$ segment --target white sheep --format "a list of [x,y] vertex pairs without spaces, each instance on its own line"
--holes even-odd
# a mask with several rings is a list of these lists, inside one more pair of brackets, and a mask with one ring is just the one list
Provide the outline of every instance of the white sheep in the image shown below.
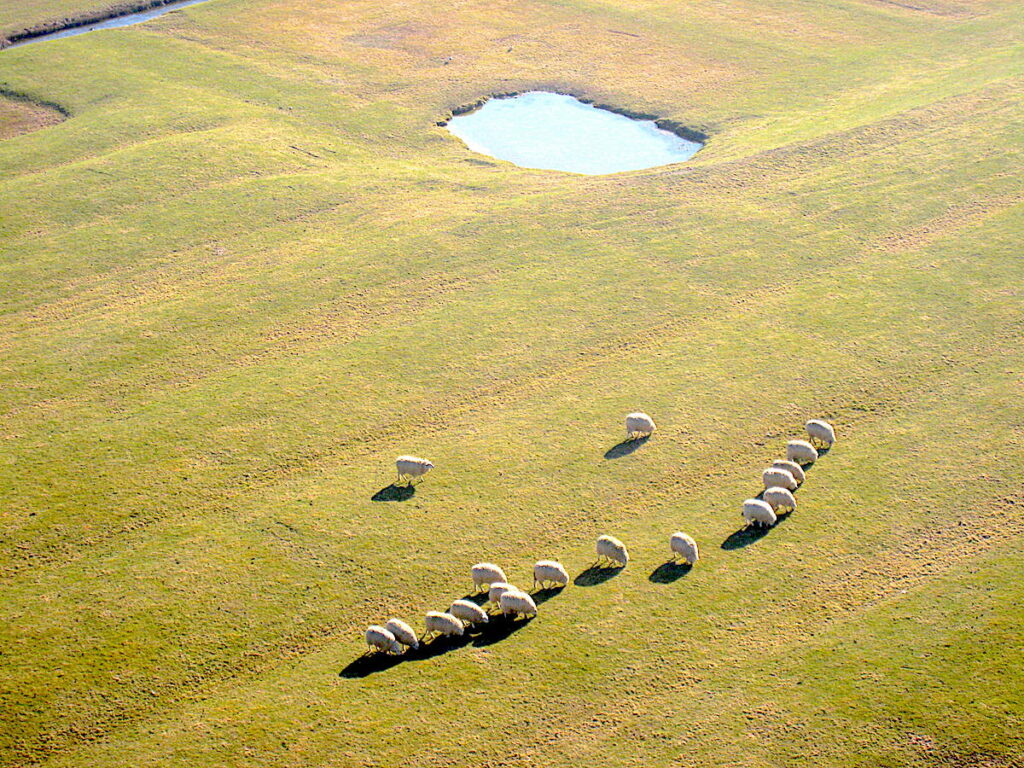
[[699,558],[698,546],[694,539],[686,533],[680,532],[675,532],[670,538],[670,546],[672,553],[672,560],[675,561],[678,557],[682,557],[689,565],[695,564]]
[[513,589],[505,592],[501,595],[499,603],[502,614],[507,616],[510,615],[517,617],[520,615],[531,616],[537,616],[537,607],[534,601],[530,595],[520,590]]
[[479,591],[485,586],[495,583],[507,583],[508,581],[504,572],[500,567],[492,563],[483,562],[475,564],[471,568],[471,575],[475,589]]
[[787,459],[796,463],[803,465],[812,463],[818,459],[818,452],[809,442],[800,440],[792,440],[787,443],[786,450],[786,455]]
[[790,472],[784,469],[773,467],[764,470],[762,473],[762,481],[765,488],[776,487],[783,487],[793,491],[798,487],[798,483]]
[[805,423],[805,428],[812,444],[818,443],[830,448],[835,441],[835,432],[833,426],[829,423],[823,420],[817,419],[811,419]]
[[425,643],[428,637],[432,637],[436,634],[444,636],[462,636],[464,632],[464,627],[461,621],[450,613],[434,611],[427,611],[425,619],[425,623],[426,631],[423,638]]
[[596,550],[598,558],[597,563],[602,565],[606,559],[610,563],[616,563],[621,567],[625,567],[628,562],[628,553],[624,544],[616,538],[608,535],[601,535],[596,542]]
[[428,460],[409,455],[401,455],[396,460],[396,466],[398,477],[395,486],[405,482],[411,486],[417,478],[421,478],[435,466]]
[[534,576],[534,585],[540,584],[541,588],[546,588],[547,583],[551,583],[555,586],[567,586],[569,579],[569,575],[565,568],[558,562],[549,560],[543,560],[537,562],[534,566],[533,572]]
[[383,627],[392,634],[397,642],[414,650],[418,648],[419,644],[417,636],[412,627],[403,621],[396,618],[391,618]]
[[779,459],[772,462],[774,463],[771,466],[789,471],[798,484],[803,484],[806,478],[806,474],[800,465],[793,461]]
[[656,430],[656,426],[652,418],[644,412],[635,412],[627,415],[625,421],[627,438],[632,439],[650,436]]
[[460,599],[454,601],[449,609],[449,613],[454,616],[468,626],[473,624],[484,623],[488,623],[489,619],[487,612],[478,605],[468,600]]
[[506,582],[495,582],[490,585],[488,592],[488,603],[494,604],[495,606],[499,605],[500,596],[506,592],[512,590],[516,590],[517,588],[511,584]]
[[742,515],[749,525],[769,527],[773,525],[777,522],[777,517],[770,504],[765,501],[758,499],[748,499],[743,502]]
[[769,504],[774,511],[783,510],[796,510],[796,501],[794,496],[789,489],[781,487],[768,487],[762,496],[763,500]]
[[379,651],[386,653],[394,653],[396,654],[401,652],[395,637],[390,631],[379,625],[372,625],[365,631],[365,638],[370,652]]

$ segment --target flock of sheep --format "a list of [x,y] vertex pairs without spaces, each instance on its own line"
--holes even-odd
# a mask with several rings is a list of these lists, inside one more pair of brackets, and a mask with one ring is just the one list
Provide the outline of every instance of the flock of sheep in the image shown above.
[[[425,634],[420,638],[409,624],[393,617],[383,625],[372,625],[365,631],[365,639],[370,653],[401,654],[436,636],[462,636],[469,627],[487,623],[494,614],[511,618],[537,616],[537,606],[530,593],[511,584],[500,566],[482,561],[472,566],[470,572],[475,592],[487,591],[487,600],[481,605],[466,599],[455,600],[446,612],[430,611],[425,616]],[[792,440],[787,443],[785,459],[777,460],[762,472],[764,491],[759,497],[745,500],[742,506],[742,517],[751,526],[770,527],[778,521],[778,512],[795,510],[796,502],[793,493],[805,479],[804,467],[818,459],[817,446],[831,447],[835,440],[835,429],[826,421],[812,418],[805,426],[810,441]],[[603,535],[596,540],[597,566],[625,567],[630,559],[625,544],[613,536]],[[534,587],[556,588],[568,586],[569,574],[559,562],[541,559],[533,568]],[[398,476],[396,485],[403,483],[413,484],[435,466],[425,459],[404,455],[396,460]],[[698,545],[692,537],[682,532],[675,532],[669,540],[673,562],[683,561],[692,567],[699,559]],[[657,429],[653,419],[645,413],[637,412],[626,416],[627,439],[647,438]]]

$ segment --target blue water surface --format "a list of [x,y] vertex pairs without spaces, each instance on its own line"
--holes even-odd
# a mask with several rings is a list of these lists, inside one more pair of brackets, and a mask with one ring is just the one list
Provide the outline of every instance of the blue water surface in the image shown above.
[[540,91],[534,91],[507,98],[492,98],[476,111],[453,117],[446,127],[474,151],[527,168],[564,171],[582,174],[597,175],[650,168],[684,161],[692,157],[703,145],[658,128],[652,120],[637,120],[584,103],[570,96]]
[[4,49],[11,48],[84,34],[92,31],[129,26],[149,20],[175,10],[207,1],[208,0],[178,0],[167,4],[139,12],[115,17],[91,24],[70,28],[39,36],[26,38],[11,44]]

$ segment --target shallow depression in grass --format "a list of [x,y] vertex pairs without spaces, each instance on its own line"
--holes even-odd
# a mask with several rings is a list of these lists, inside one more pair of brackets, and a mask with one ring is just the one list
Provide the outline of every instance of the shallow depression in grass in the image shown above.
[[638,120],[584,103],[571,96],[534,90],[512,97],[492,98],[477,110],[453,117],[446,127],[474,151],[528,168],[564,171],[592,175],[596,175],[643,169],[685,161],[692,157],[703,145],[657,127],[653,120]]

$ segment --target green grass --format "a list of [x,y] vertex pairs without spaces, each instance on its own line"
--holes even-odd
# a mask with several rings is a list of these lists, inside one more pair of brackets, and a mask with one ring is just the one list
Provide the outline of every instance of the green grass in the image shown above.
[[[0,88],[68,111],[66,120],[0,142],[0,766],[473,766],[488,765],[1021,766],[1024,701],[1021,571],[1024,384],[1021,148],[1024,144],[1024,12],[1017,3],[925,0],[911,8],[868,0],[738,2],[300,3],[295,0],[215,0],[143,25],[0,52]],[[600,178],[523,170],[472,155],[435,122],[483,94],[535,87],[555,88],[708,130],[711,141],[688,165]],[[542,605],[537,619],[496,644],[471,645],[354,680],[338,675],[363,652],[362,629],[395,614],[413,623],[465,593],[472,562],[493,559],[524,583],[534,559],[555,557],[580,574],[600,532],[622,537],[634,558],[623,573],[597,586],[572,586]],[[840,441],[809,473],[795,514],[749,546],[727,549],[762,468],[813,415],[834,421]],[[438,467],[406,502],[372,502],[402,452],[429,456]],[[649,581],[680,528],[701,543],[700,565],[671,584]],[[637,407],[659,421],[657,436],[629,457],[603,460]],[[5,4],[0,28],[44,22],[55,12],[40,2]]]

